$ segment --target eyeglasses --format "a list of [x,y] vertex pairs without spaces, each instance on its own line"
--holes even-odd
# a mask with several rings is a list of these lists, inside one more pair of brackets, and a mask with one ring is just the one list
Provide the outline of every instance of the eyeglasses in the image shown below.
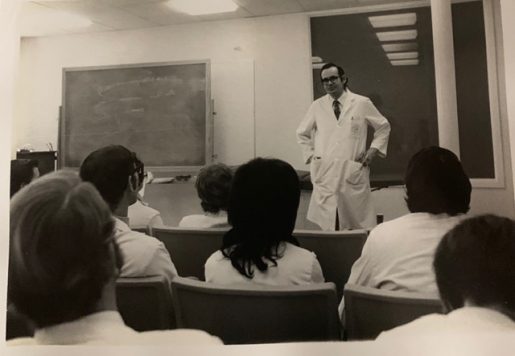
[[336,76],[330,76],[332,77],[322,78],[321,80],[323,84],[328,84],[329,82],[333,83],[337,81],[337,80],[341,78],[342,77]]
[[144,169],[144,164],[140,161],[137,158],[135,153],[133,152],[132,152],[134,163],[134,168],[133,173],[137,173],[138,174],[138,178],[140,183],[142,182],[146,175],[146,173]]

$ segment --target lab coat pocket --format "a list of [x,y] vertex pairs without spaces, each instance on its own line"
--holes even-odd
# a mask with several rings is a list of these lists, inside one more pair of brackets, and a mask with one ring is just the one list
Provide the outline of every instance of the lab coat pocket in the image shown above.
[[351,117],[350,124],[350,137],[357,139],[359,139],[362,135],[362,128],[364,124],[364,120],[361,118],[355,117]]
[[346,182],[351,185],[360,185],[366,183],[369,171],[368,172],[369,168],[362,165],[361,163],[353,161],[349,161],[349,173],[346,178]]
[[320,179],[320,170],[322,162],[322,159],[319,157],[313,157],[310,166],[310,171],[311,179],[313,183],[318,183]]

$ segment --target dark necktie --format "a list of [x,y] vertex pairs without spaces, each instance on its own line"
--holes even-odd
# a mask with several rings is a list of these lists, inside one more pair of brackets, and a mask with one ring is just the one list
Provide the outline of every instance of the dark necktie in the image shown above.
[[341,112],[340,108],[339,103],[337,100],[334,100],[333,103],[333,110],[337,120],[338,120]]

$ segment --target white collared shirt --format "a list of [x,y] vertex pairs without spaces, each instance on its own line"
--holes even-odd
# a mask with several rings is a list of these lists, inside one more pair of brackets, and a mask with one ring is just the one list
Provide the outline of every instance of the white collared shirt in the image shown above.
[[230,227],[226,211],[220,211],[217,213],[213,213],[197,214],[186,216],[182,218],[178,225],[179,227],[196,228],[213,228]]
[[411,338],[416,337],[438,337],[443,336],[447,337],[463,335],[469,335],[490,333],[494,334],[502,332],[510,332],[515,334],[515,322],[505,315],[498,311],[487,308],[470,306],[457,309],[447,314],[432,314],[421,317],[409,323],[384,332],[378,336],[378,340],[387,340]]
[[166,248],[163,243],[155,238],[136,231],[132,231],[127,224],[115,216],[115,238],[124,259],[120,277],[138,277],[159,275],[163,275],[170,281],[178,274],[176,269]]
[[264,273],[255,268],[252,280],[239,273],[232,265],[230,259],[224,256],[222,252],[218,250],[209,257],[205,265],[205,278],[207,282],[229,285],[234,284],[253,284],[273,286],[304,285],[314,283],[323,283],[324,279],[321,267],[314,253],[285,241],[280,247],[281,257],[276,260],[277,266],[270,262],[268,264],[268,268]]
[[80,344],[129,345],[148,345],[171,344],[196,345],[221,344],[220,340],[202,331],[185,329],[160,331],[138,332],[125,325],[120,315],[117,311],[102,311],[85,316],[76,320],[56,325],[38,329],[33,338],[21,338],[10,340],[6,344],[10,346],[27,345],[76,345]]

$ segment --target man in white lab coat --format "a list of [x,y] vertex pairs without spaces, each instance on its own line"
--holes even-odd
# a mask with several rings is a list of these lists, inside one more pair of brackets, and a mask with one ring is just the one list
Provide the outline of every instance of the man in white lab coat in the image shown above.
[[[307,215],[309,220],[319,225],[323,230],[371,228],[376,225],[376,217],[371,196],[369,177],[369,166],[375,156],[386,157],[390,125],[368,98],[351,92],[347,87],[348,80],[342,68],[332,63],[326,63],[321,70],[321,78],[326,95],[314,101],[297,129],[298,142],[302,146],[305,163],[310,165],[310,169],[313,191]],[[366,150],[367,129],[369,125],[375,130],[371,146]]]

